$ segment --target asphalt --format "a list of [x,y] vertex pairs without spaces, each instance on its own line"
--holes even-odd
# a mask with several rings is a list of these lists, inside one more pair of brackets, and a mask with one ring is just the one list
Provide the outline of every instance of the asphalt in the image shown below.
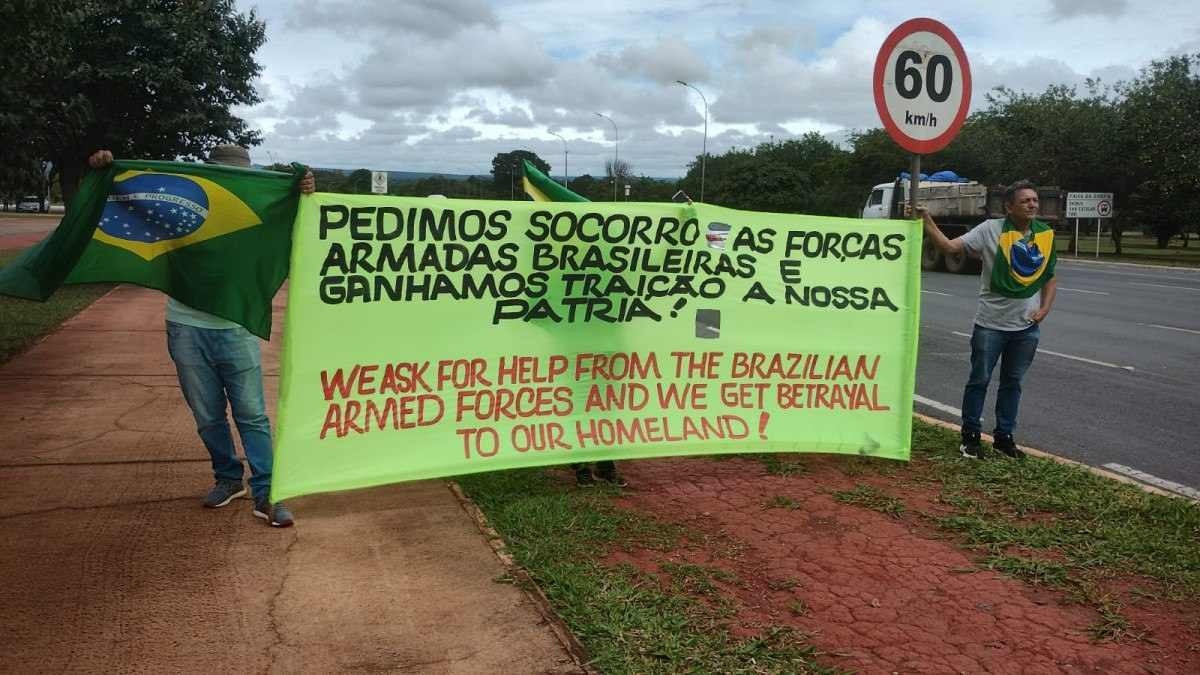
[[[1197,384],[1200,379],[1200,271],[1061,260],[1058,271],[1059,292],[1052,312],[1042,326],[1039,352],[1025,379],[1016,440],[1095,467],[1117,464],[1191,490],[1200,490],[1200,438],[1197,427]],[[958,423],[958,415],[944,408],[960,408],[969,355],[968,339],[977,302],[979,277],[927,272],[922,279],[921,335],[916,389],[917,411]],[[991,429],[995,381],[985,408],[985,430]]]
[[[582,669],[560,631],[534,597],[504,581],[512,572],[449,485],[436,480],[291,500],[298,525],[276,530],[252,516],[250,500],[239,500],[220,510],[204,510],[199,501],[211,483],[211,470],[178,387],[165,345],[163,296],[155,292],[122,285],[0,370],[0,580],[1,670],[8,672],[259,672],[566,673]],[[278,336],[264,350],[269,407],[273,410],[278,380]],[[277,328],[284,298],[276,299]]]

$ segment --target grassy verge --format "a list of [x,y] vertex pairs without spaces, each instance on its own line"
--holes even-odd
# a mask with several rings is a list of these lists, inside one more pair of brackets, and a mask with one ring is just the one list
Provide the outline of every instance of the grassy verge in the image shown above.
[[668,673],[691,672],[752,673],[831,673],[817,664],[815,650],[790,630],[778,629],[753,638],[736,639],[726,626],[732,611],[716,591],[719,583],[736,583],[736,578],[720,569],[688,564],[663,566],[673,582],[666,585],[629,565],[603,563],[612,551],[628,549],[673,550],[689,539],[689,531],[612,507],[610,489],[581,490],[552,476],[551,470],[523,470],[462,477],[460,485],[503,536],[511,553],[536,581],[567,625],[587,648],[594,667],[606,673]]
[[[855,489],[829,491],[834,500],[927,526],[976,553],[976,568],[997,571],[1032,584],[1060,590],[1069,598],[1097,609],[1099,620],[1089,629],[1096,639],[1138,639],[1141,634],[1122,613],[1124,597],[1183,602],[1200,596],[1200,507],[1190,502],[1149,494],[1076,468],[1041,459],[970,461],[959,458],[955,433],[916,421],[913,458],[909,465],[857,457],[835,457],[843,474],[855,480]],[[515,559],[529,571],[566,623],[591,653],[595,667],[607,673],[727,672],[822,672],[818,653],[799,635],[781,629],[752,640],[732,637],[726,625],[733,612],[720,592],[720,584],[738,582],[723,570],[683,564],[661,570],[672,579],[668,584],[629,565],[611,563],[610,553],[622,550],[670,551],[702,542],[698,534],[613,507],[610,490],[579,491],[552,469],[504,472],[463,478],[460,483],[504,538]],[[803,456],[756,455],[769,474],[812,481]],[[904,503],[905,487],[939,494],[934,508]],[[763,493],[762,509],[796,509],[799,505],[787,497]],[[810,610],[801,602],[788,609],[799,617]]]
[[[89,305],[113,287],[111,283],[63,286],[44,303],[0,296],[0,365],[26,349],[38,339]],[[0,269],[9,263],[20,251],[0,251]]]
[[[1126,235],[1122,240],[1122,255],[1116,255],[1114,244],[1106,232],[1100,240],[1100,260],[1149,264],[1188,266],[1200,266],[1200,242],[1193,236],[1186,249],[1180,239],[1173,239],[1167,248],[1158,248],[1155,238],[1138,235]],[[1085,229],[1081,229],[1079,244],[1079,259],[1095,260],[1097,243],[1094,228],[1088,236]],[[1075,256],[1067,251],[1070,237],[1060,233],[1056,238],[1056,248],[1060,257],[1067,260]]]
[[1190,501],[1151,494],[1130,485],[1110,480],[1075,467],[1043,459],[967,461],[956,458],[957,435],[951,431],[918,422],[914,428],[914,470],[918,477],[932,479],[941,485],[941,503],[949,512],[916,514],[941,529],[955,534],[961,544],[981,553],[980,565],[1041,586],[1053,587],[1097,609],[1103,619],[1091,629],[1096,638],[1138,637],[1121,614],[1120,594],[1112,591],[1130,583],[1134,594],[1150,600],[1193,601],[1200,596],[1200,506]]

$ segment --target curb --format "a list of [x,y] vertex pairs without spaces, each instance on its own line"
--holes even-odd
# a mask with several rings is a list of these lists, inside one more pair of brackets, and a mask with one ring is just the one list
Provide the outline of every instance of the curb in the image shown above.
[[1161,265],[1115,261],[1111,261],[1088,259],[1072,257],[1062,257],[1059,262],[1074,262],[1089,265],[1102,265],[1119,266],[1146,269],[1169,270],[1180,270],[1200,273],[1200,267],[1192,266]]
[[524,568],[519,565],[507,551],[503,538],[489,523],[484,513],[465,494],[456,481],[447,480],[446,485],[485,537],[496,556],[507,569],[508,573],[518,581],[516,585],[532,600],[538,611],[578,668],[588,675],[602,675],[599,671],[591,667],[587,652],[582,644],[554,611],[550,602],[541,589]]
[[[1023,445],[1016,446],[1028,455],[1050,460],[1061,464],[1073,466],[1102,477],[1137,487],[1148,493],[1184,500],[1200,504],[1200,500],[1193,499],[1187,496],[1146,484],[1124,475],[1063,457],[1054,454],[1043,450]],[[926,423],[962,433],[960,426],[937,418],[914,412],[912,416]],[[994,440],[990,434],[985,433],[980,435],[990,443]]]

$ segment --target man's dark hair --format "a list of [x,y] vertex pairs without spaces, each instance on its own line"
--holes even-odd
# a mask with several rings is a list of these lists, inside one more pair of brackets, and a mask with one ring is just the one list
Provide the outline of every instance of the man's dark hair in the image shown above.
[[1016,193],[1023,189],[1030,189],[1037,193],[1037,186],[1031,181],[1027,179],[1022,179],[1013,183],[1006,188],[1004,194],[1004,203],[1010,205],[1014,203]]

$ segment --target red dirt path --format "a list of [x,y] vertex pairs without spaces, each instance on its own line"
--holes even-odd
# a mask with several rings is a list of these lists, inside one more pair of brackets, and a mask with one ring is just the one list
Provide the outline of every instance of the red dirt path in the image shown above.
[[[640,550],[614,553],[610,562],[627,562],[665,579],[661,564],[685,562],[723,569],[736,575],[734,583],[714,582],[739,610],[732,630],[739,635],[755,634],[770,626],[788,626],[811,636],[808,641],[824,651],[823,663],[863,673],[1200,673],[1200,612],[1195,605],[1146,600],[1122,593],[1123,613],[1145,636],[1141,639],[1094,642],[1086,630],[1101,619],[1094,607],[1070,602],[1064,595],[980,568],[972,554],[912,514],[899,518],[833,500],[832,494],[867,482],[927,513],[937,510],[937,484],[868,475],[849,478],[843,470],[849,458],[806,458],[807,473],[785,477],[771,475],[755,460],[674,459],[625,463],[622,467],[632,486],[617,504],[703,533],[703,542],[668,553]],[[778,495],[796,501],[796,508],[764,508],[764,502]],[[807,608],[798,617],[796,600]]]

